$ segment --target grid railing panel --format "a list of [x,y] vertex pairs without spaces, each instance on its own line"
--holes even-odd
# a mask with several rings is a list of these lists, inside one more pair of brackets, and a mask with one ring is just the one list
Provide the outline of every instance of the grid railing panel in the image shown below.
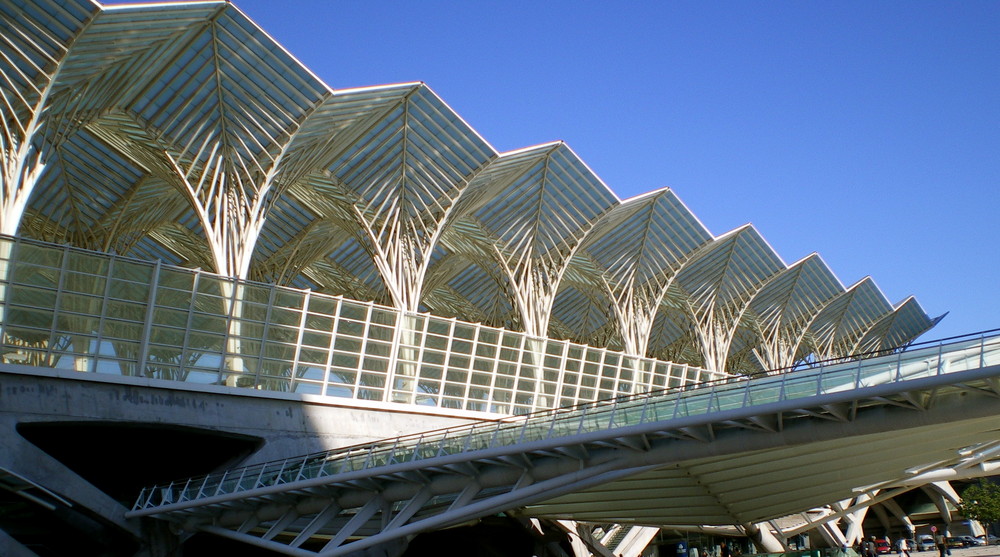
[[605,349],[422,314],[401,313],[393,308],[300,290],[250,282],[238,282],[204,272],[16,238],[0,237],[0,355],[9,363],[255,389],[518,415],[535,411],[726,377],[723,373],[627,355]]

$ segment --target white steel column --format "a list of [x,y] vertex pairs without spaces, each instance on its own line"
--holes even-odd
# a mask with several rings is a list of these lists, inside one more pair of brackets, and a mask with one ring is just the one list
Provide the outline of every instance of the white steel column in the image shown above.
[[[0,129],[0,152],[3,158],[0,172],[0,234],[12,235],[16,233],[27,202],[39,177],[44,169],[53,146],[45,136],[54,133],[59,114],[51,106],[61,72],[77,38],[84,33],[100,12],[95,9],[82,21],[71,21],[70,10],[52,8],[64,14],[64,22],[77,26],[69,30],[71,35],[65,43],[61,43],[55,34],[46,30],[46,22],[31,21],[31,12],[23,12],[17,17],[4,16],[5,24],[0,36],[0,76],[3,82],[0,92],[0,119],[4,124]],[[25,83],[25,88],[15,87]],[[7,9],[19,9],[12,6]]]

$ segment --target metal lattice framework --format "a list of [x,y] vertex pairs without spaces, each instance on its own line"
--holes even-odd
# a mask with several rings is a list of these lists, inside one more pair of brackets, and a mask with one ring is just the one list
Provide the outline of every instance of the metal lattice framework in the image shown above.
[[269,282],[523,331],[533,338],[552,336],[716,369],[745,372],[907,344],[935,324],[911,297],[894,307],[868,279],[846,290],[817,257],[787,267],[752,226],[713,237],[668,189],[622,201],[561,141],[499,154],[423,83],[339,90],[328,87],[229,2],[103,6],[89,0],[1,0],[0,5],[0,149],[3,157],[0,232],[208,270],[225,276]]

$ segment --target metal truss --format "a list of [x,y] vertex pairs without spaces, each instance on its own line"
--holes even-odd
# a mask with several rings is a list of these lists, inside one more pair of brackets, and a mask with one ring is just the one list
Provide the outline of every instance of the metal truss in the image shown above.
[[[516,420],[452,429],[247,468],[146,489],[129,516],[157,516],[171,521],[185,531],[201,530],[293,555],[344,555],[425,531],[512,509],[527,516],[599,522],[636,522],[648,524],[754,524],[852,495],[858,487],[898,481],[909,470],[961,466],[973,448],[993,439],[995,414],[1000,407],[1000,365],[989,365],[1000,356],[992,343],[986,350],[968,345],[918,350],[901,360],[895,356],[810,372],[799,372],[616,401],[551,412]],[[843,453],[858,442],[856,436],[886,447],[891,458],[844,467]],[[871,500],[891,497],[890,489]]]

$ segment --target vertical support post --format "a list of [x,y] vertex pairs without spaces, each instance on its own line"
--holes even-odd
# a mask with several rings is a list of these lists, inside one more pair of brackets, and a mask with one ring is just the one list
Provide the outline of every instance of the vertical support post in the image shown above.
[[137,360],[137,373],[143,373],[149,354],[149,344],[152,328],[156,297],[160,275],[162,261],[158,259],[155,263],[153,272],[153,276],[149,288],[149,293],[140,344]]
[[188,308],[185,325],[181,350],[181,354],[178,373],[181,380],[186,380],[190,372],[186,369],[187,361],[187,355],[191,348],[190,343],[190,336],[194,320],[194,315],[199,293],[200,279],[203,273],[200,269],[193,273],[191,296]]
[[[217,383],[232,386],[238,386],[238,379],[234,376],[232,382],[228,381],[231,377],[227,377],[227,371],[231,372],[235,371],[235,364],[239,362],[239,369],[241,376],[244,368],[242,360],[242,343],[240,337],[242,333],[241,321],[242,317],[242,304],[239,298],[242,292],[242,286],[239,280],[228,278],[219,278],[221,290],[225,293],[225,285],[229,285],[231,290],[225,314],[226,327],[225,331],[222,354],[218,371]],[[227,365],[231,360],[234,369],[227,370]],[[240,324],[239,330],[234,332],[234,324]],[[238,303],[240,307],[239,312],[237,308]]]
[[[561,341],[562,349],[560,354],[559,365],[554,395],[554,400],[553,407],[556,408],[563,406],[562,401],[562,393],[565,380],[567,357],[568,359],[569,342],[565,340]],[[576,402],[575,396],[573,401]]]
[[[339,332],[343,301],[343,297],[337,297],[333,315],[330,339],[323,377],[321,387],[321,395],[327,395],[331,372],[333,367],[336,348],[336,342]],[[363,356],[363,349],[358,356],[358,369],[354,370],[360,375],[360,369]],[[357,381],[355,381],[355,385],[351,392],[351,399],[357,399]],[[304,311],[309,310],[304,305]]]
[[109,259],[107,272],[105,276],[105,286],[101,301],[100,317],[99,318],[95,338],[95,352],[94,356],[95,360],[94,371],[97,371],[97,365],[96,360],[101,356],[101,345],[104,340],[104,330],[107,314],[107,308],[111,307],[109,301],[111,294],[111,287],[115,263],[117,259],[116,255],[111,255]]
[[980,368],[985,367],[985,334],[982,334],[980,341],[980,361],[979,366]]
[[58,325],[64,289],[65,289],[65,280],[68,275],[67,269],[69,256],[68,257],[69,247],[67,246],[63,249],[59,277],[53,310],[51,330],[47,348],[49,364],[54,366],[56,357],[54,350],[56,342],[56,336],[59,331]]
[[[302,300],[299,324],[296,336],[296,344],[294,349],[289,378],[289,392],[295,392],[295,384],[297,376],[303,341],[307,321],[309,304],[312,292],[311,290],[306,290],[303,295]],[[332,354],[333,343],[329,347]],[[335,334],[335,330],[331,332],[331,336]],[[328,362],[330,357],[328,353]],[[326,394],[325,391],[320,394]]]
[[[273,284],[270,286],[267,305],[260,338],[260,345],[257,360],[254,383],[255,387],[260,388],[262,384],[261,379],[265,360],[264,356],[267,349],[268,339],[272,317],[272,310],[278,286]],[[246,314],[246,300],[244,300],[241,315]],[[274,388],[270,388],[266,390],[277,390]],[[291,381],[289,385],[291,392]]]

